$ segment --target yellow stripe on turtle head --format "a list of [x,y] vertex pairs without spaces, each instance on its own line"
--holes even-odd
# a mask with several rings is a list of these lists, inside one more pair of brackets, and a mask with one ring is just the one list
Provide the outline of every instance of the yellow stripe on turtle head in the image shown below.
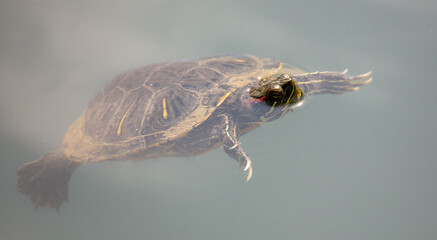
[[267,122],[269,120],[268,116],[273,112],[275,107],[277,103],[278,102],[274,102],[271,107],[271,108],[267,113],[260,117],[261,121],[263,122]]
[[280,64],[278,68],[278,70],[282,69],[283,65],[283,63],[281,61]]
[[237,59],[233,61],[237,62],[245,62],[245,60],[239,59]]
[[294,90],[296,89],[293,88],[292,92],[291,92],[289,97],[288,98],[286,102],[286,104],[290,104],[290,101],[294,94]]
[[168,114],[167,111],[166,104],[166,100],[167,99],[163,98],[163,103],[162,101],[163,109],[163,118],[166,119],[167,119]]

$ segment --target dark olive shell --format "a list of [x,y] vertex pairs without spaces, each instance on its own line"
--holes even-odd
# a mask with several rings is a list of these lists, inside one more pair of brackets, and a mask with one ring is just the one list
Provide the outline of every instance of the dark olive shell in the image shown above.
[[230,93],[251,83],[257,82],[258,78],[276,73],[283,65],[278,61],[248,56],[237,57],[233,56],[225,56],[189,61],[161,63],[147,66],[119,75],[91,100],[89,105],[83,114],[72,126],[67,133],[64,140],[64,151],[69,157],[78,161],[85,161],[89,159],[96,161],[122,157],[136,151],[143,151],[149,148],[184,136],[195,126],[206,120]]

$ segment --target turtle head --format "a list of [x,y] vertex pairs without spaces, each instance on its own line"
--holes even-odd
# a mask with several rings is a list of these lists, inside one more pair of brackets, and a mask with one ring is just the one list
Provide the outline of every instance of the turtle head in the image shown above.
[[301,90],[289,74],[282,74],[260,79],[260,80],[257,86],[252,87],[249,91],[251,106],[249,109],[257,121],[265,122],[274,120],[286,114],[300,103],[303,99],[303,95]]
[[296,103],[300,101],[302,97],[302,92],[289,74],[282,74],[275,77],[270,77],[261,79],[258,85],[250,90],[250,97],[254,98],[266,103],[271,106],[276,106],[287,105]]

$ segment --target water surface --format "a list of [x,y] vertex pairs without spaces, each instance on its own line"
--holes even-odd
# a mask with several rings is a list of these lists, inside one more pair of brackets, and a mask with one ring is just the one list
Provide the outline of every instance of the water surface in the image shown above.
[[[0,6],[0,176],[0,239],[305,239],[437,239],[437,209],[437,164],[436,160],[437,122],[435,66],[437,62],[437,3],[430,1],[280,1],[170,1],[1,1]],[[181,60],[223,54],[251,54],[262,57],[271,57],[319,71],[348,69],[352,75],[373,71],[374,81],[357,92],[336,96],[315,96],[305,102],[304,107],[241,138],[241,142],[253,161],[254,175],[250,183],[245,183],[242,169],[220,149],[194,158],[174,158],[151,160],[139,163],[123,162],[88,164],[79,168],[71,178],[69,202],[63,205],[59,214],[50,209],[33,210],[30,201],[16,190],[16,170],[24,163],[37,159],[49,151],[59,148],[66,128],[81,114],[90,98],[118,73],[160,61]]]

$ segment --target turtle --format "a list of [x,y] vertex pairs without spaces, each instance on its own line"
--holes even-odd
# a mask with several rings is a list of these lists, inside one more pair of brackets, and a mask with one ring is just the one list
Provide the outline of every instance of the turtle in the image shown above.
[[306,72],[299,68],[271,58],[260,58],[249,55],[212,57],[176,62],[166,62],[149,65],[118,75],[95,96],[79,118],[70,126],[65,135],[60,149],[49,153],[38,160],[23,165],[18,171],[18,190],[29,196],[35,207],[45,207],[57,209],[68,199],[68,183],[72,174],[82,163],[115,160],[140,160],[164,157],[188,157],[202,154],[222,146],[227,155],[236,160],[247,174],[247,181],[252,177],[252,165],[249,157],[244,150],[238,138],[265,123],[275,120],[300,106],[307,96],[319,94],[338,94],[356,90],[372,81],[371,72],[360,75],[348,76],[346,70],[342,72]]

